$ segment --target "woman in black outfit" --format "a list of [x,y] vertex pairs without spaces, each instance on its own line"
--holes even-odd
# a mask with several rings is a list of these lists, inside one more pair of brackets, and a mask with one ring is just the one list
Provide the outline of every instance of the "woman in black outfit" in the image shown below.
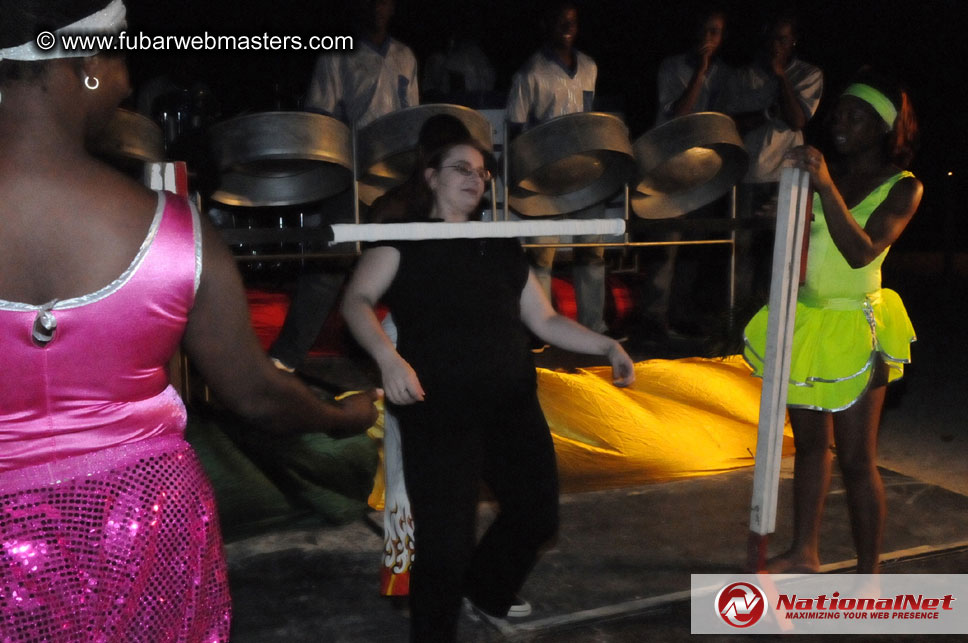
[[[482,611],[503,618],[538,556],[538,550],[557,532],[558,481],[552,440],[539,405],[528,331],[565,349],[609,357],[616,386],[626,386],[634,380],[634,365],[619,344],[556,313],[545,298],[517,239],[451,239],[386,243],[366,249],[348,286],[342,311],[354,335],[379,365],[386,395],[401,423],[405,476],[415,523],[415,541],[420,544],[411,575],[411,640],[416,641],[454,641],[462,596],[466,596]],[[490,155],[471,139],[444,147],[430,156],[408,206],[409,220],[467,222],[478,209],[489,174]],[[485,480],[500,506],[500,514],[475,547],[475,522],[480,479]],[[399,332],[397,348],[387,339],[374,313],[374,305],[383,298],[391,307]]]

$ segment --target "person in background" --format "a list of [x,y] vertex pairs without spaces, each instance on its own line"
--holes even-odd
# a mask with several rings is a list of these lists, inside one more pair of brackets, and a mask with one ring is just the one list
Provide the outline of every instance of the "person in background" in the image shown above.
[[[726,16],[723,10],[706,5],[699,13],[694,25],[694,39],[692,48],[687,52],[665,58],[660,65],[657,77],[658,108],[655,125],[659,126],[675,118],[699,112],[718,111],[721,107],[724,88],[731,70],[723,63],[718,55],[723,42],[726,25]],[[649,272],[652,276],[650,302],[646,305],[644,321],[647,333],[661,339],[666,335],[671,325],[684,331],[694,328],[696,286],[705,249],[687,248],[673,245],[651,248],[643,252]],[[684,237],[681,231],[670,231],[643,239],[650,241],[679,241]],[[685,216],[708,216],[719,211],[718,202]]]
[[[877,574],[886,507],[883,486],[877,466],[877,437],[887,383],[901,377],[915,334],[902,301],[894,291],[881,287],[881,263],[914,215],[922,196],[922,185],[906,168],[913,156],[918,126],[906,92],[869,70],[862,73],[841,93],[827,127],[831,145],[830,162],[816,147],[798,146],[787,152],[786,158],[809,173],[814,192],[805,281],[798,291],[787,404],[795,442],[793,542],[787,551],[766,563],[768,571],[776,573],[815,573],[819,570],[818,540],[822,512],[831,477],[831,439],[836,445],[836,455],[842,474],[857,557],[857,573]],[[763,376],[767,312],[764,307],[746,326],[744,355],[757,375]]]
[[[395,0],[366,0],[358,5],[356,48],[351,52],[327,53],[318,58],[303,106],[306,110],[334,117],[357,129],[362,128],[378,118],[398,110],[418,105],[419,101],[416,58],[410,48],[393,38],[388,31],[395,8]],[[292,372],[300,365],[315,342],[320,330],[335,304],[350,267],[342,261],[328,260],[323,265],[304,271],[298,278],[291,306],[278,337],[268,351],[278,368]],[[310,225],[321,219],[329,221],[345,219],[352,210],[352,190],[328,200],[321,205],[321,216],[310,216]]]
[[0,338],[0,539],[4,543],[0,566],[0,640],[14,642],[50,640],[125,642],[136,640],[228,641],[231,610],[225,561],[212,489],[191,447],[185,442],[186,408],[169,382],[167,365],[180,344],[221,402],[246,420],[272,434],[320,431],[343,436],[364,430],[376,420],[375,395],[355,395],[334,403],[321,401],[297,380],[273,367],[255,338],[234,260],[215,231],[183,197],[151,191],[91,157],[85,145],[96,142],[130,88],[124,58],[107,53],[38,49],[33,42],[41,30],[115,34],[126,27],[126,10],[121,0],[3,1],[0,28]]
[[[750,158],[749,169],[737,191],[737,216],[743,219],[774,216],[780,168],[786,152],[804,142],[804,129],[818,108],[823,88],[823,74],[819,68],[801,60],[796,55],[798,32],[797,20],[790,14],[780,14],[766,24],[762,46],[756,61],[732,74],[725,91],[723,111],[734,118]],[[737,233],[737,304],[740,309],[756,308],[766,301],[770,281],[773,238],[772,229]]]
[[[348,285],[341,310],[353,334],[378,364],[388,399],[399,420],[406,482],[411,504],[418,554],[413,561],[410,590],[411,641],[455,641],[462,595],[491,617],[506,617],[513,606],[530,607],[516,596],[545,542],[557,532],[558,489],[554,447],[537,398],[537,384],[528,331],[562,348],[609,357],[615,384],[624,387],[634,381],[634,366],[620,344],[555,313],[539,286],[517,239],[445,239],[377,244],[365,250]],[[421,187],[407,205],[407,220],[464,222],[477,217],[484,188],[494,166],[492,156],[471,138],[445,146],[429,155],[426,168],[415,175]],[[479,543],[475,543],[477,506],[482,478],[496,498],[501,510]],[[383,299],[391,307],[399,331],[396,346],[382,329],[373,309]]]
[[493,66],[479,44],[479,30],[484,19],[482,7],[476,3],[468,3],[465,8],[455,19],[453,27],[447,35],[446,47],[432,54],[427,59],[422,78],[421,88],[425,101],[451,103],[481,108],[486,98],[495,86],[496,74]]
[[730,70],[721,60],[718,55],[723,43],[726,26],[726,14],[721,8],[706,7],[699,13],[695,28],[695,40],[691,51],[665,58],[660,65],[657,77],[658,110],[655,125],[660,125],[674,118],[698,112],[713,111],[720,107],[724,88],[729,76]]
[[[514,75],[509,93],[506,113],[512,137],[533,126],[560,116],[592,110],[597,76],[597,66],[594,60],[574,47],[578,31],[578,11],[574,2],[554,2],[543,14],[541,27],[545,43]],[[604,317],[605,295],[605,276],[604,247],[574,248],[574,284],[579,323],[596,332],[607,332]],[[551,300],[551,276],[556,248],[536,248],[529,252],[536,276],[547,298]],[[568,215],[573,218],[603,218],[604,203]],[[592,243],[602,241],[601,235],[577,236],[575,242]],[[558,237],[539,237],[532,241],[539,243],[555,243]]]

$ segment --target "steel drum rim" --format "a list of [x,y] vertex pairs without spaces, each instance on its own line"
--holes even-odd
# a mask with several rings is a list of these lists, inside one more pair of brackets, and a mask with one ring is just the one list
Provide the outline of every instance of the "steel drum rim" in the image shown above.
[[[633,149],[629,139],[628,128],[621,119],[613,115],[601,112],[578,112],[557,117],[540,124],[525,131],[509,145],[508,156],[509,182],[510,186],[518,186],[524,181],[547,166],[573,156],[593,151],[606,151],[628,156],[634,163]],[[531,152],[526,144],[544,140],[554,140],[553,136],[545,134],[566,127],[575,132],[575,121],[586,121],[591,124],[595,135],[589,133],[582,136],[593,139],[587,142],[598,146],[577,150],[564,150],[560,146],[547,144],[545,149],[539,146],[531,145]],[[601,137],[601,130],[617,126],[622,135],[615,136],[619,132],[605,132],[614,136]]]
[[675,140],[682,151],[695,147],[709,147],[714,144],[735,146],[745,151],[742,139],[736,130],[735,123],[731,117],[717,112],[698,112],[671,120],[641,135],[633,144],[633,150],[641,174],[646,174],[671,156],[667,152],[656,150],[655,146],[658,140],[669,139]]
[[[630,196],[631,208],[638,217],[651,219],[676,217],[703,206],[717,199],[745,175],[748,166],[749,158],[732,118],[719,112],[699,112],[671,120],[643,134],[633,144],[638,174],[638,180]],[[647,176],[673,157],[694,148],[714,150],[722,161],[720,169],[711,179],[688,190],[671,193],[650,193],[641,189]],[[664,141],[674,141],[677,147],[671,152],[659,147]]]
[[[221,174],[218,189],[211,195],[212,199],[225,205],[241,207],[271,207],[296,205],[324,200],[342,192],[349,188],[352,183],[352,171],[341,166],[330,165],[287,176],[275,177],[262,177],[236,172],[225,172]],[[332,175],[324,178],[322,174]]]
[[[385,191],[406,180],[411,163],[400,163],[409,167],[403,174],[381,170],[392,160],[415,156],[420,127],[409,127],[402,130],[401,120],[404,124],[408,119],[419,121],[420,126],[430,117],[440,114],[449,114],[459,119],[468,129],[472,137],[487,150],[493,151],[492,128],[489,120],[477,110],[464,106],[445,103],[431,103],[398,110],[378,118],[357,131],[356,159],[361,187],[360,200],[368,206]],[[406,146],[398,145],[395,149],[385,144],[387,140],[399,143],[401,130],[406,132]]]
[[513,210],[522,216],[551,216],[571,213],[590,207],[620,192],[629,179],[634,175],[634,160],[630,158],[626,160],[619,156],[612,164],[612,169],[600,179],[577,190],[563,194],[551,195],[533,192],[509,191],[508,202]]
[[412,129],[412,144],[409,148],[386,151],[375,149],[377,145],[371,145],[370,141],[385,141],[388,133],[398,133],[400,126],[397,121],[403,121],[415,114],[427,112],[427,116],[421,119],[421,124],[432,116],[440,114],[450,114],[462,121],[468,128],[472,137],[489,151],[493,151],[493,146],[491,124],[483,114],[476,110],[465,106],[446,103],[430,103],[410,107],[383,115],[358,130],[357,137],[357,165],[361,175],[367,174],[369,169],[394,156],[407,153],[416,149],[419,127]]
[[732,160],[724,159],[723,167],[733,168],[728,171],[720,171],[709,181],[689,191],[672,193],[652,194],[636,190],[630,193],[630,205],[633,212],[641,218],[649,219],[672,218],[697,209],[714,201],[724,194],[744,176],[748,167],[748,156],[744,150],[729,146],[719,153],[721,157],[730,154],[736,155]]
[[305,120],[310,121],[324,119],[338,124],[349,131],[349,127],[341,121],[329,115],[299,110],[270,110],[236,115],[214,124],[210,127],[210,132],[214,135],[220,135],[222,130],[235,126],[240,122],[287,118],[295,120]]
[[[256,165],[260,162],[297,161],[310,161],[337,165],[352,170],[352,150],[350,129],[346,124],[330,116],[302,111],[270,111],[236,116],[213,125],[210,129],[210,142],[217,165],[222,170],[228,170],[242,166]],[[288,127],[303,126],[306,130],[317,129],[315,138],[320,138],[319,131],[325,132],[325,147],[320,140],[314,140],[310,146],[287,146],[278,137],[281,120]],[[246,124],[256,131],[240,138],[239,127]],[[256,148],[256,144],[263,143],[266,137],[271,138],[271,144]],[[249,169],[245,173],[252,174],[253,170]]]

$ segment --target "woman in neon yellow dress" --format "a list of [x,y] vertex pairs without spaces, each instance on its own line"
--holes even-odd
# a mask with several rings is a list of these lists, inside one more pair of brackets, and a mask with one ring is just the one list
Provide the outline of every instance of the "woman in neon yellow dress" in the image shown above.
[[[828,127],[835,153],[829,166],[820,151],[810,146],[797,147],[787,155],[797,166],[808,171],[815,191],[805,283],[799,288],[790,381],[787,403],[796,446],[794,481],[794,538],[789,550],[767,563],[770,572],[810,572],[819,569],[818,538],[821,515],[831,475],[830,440],[834,440],[845,486],[860,573],[876,573],[885,514],[884,490],[876,465],[876,439],[887,383],[901,376],[915,335],[903,304],[895,292],[882,288],[880,267],[890,247],[906,227],[921,200],[922,184],[904,169],[912,157],[917,125],[907,95],[874,77],[865,77],[850,85],[839,98]],[[745,356],[757,375],[762,375],[767,316],[765,308],[756,314],[745,329]]]

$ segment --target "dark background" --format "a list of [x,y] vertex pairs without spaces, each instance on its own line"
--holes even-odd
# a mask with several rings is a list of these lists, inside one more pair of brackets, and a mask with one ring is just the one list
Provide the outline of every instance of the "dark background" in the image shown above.
[[[968,228],[961,205],[968,196],[965,110],[968,105],[965,2],[961,0],[816,0],[793,7],[801,21],[797,55],[825,71],[825,98],[807,133],[810,141],[819,143],[823,116],[855,70],[868,63],[903,80],[909,87],[921,125],[922,149],[912,168],[927,187],[921,209],[900,244],[921,250],[957,246],[968,240]],[[580,2],[578,48],[592,56],[600,66],[597,93],[603,108],[624,111],[633,139],[651,127],[655,112],[655,74],[662,58],[688,49],[695,19],[695,3],[599,0]],[[147,79],[163,73],[206,83],[218,98],[220,118],[246,112],[299,107],[317,55],[312,52],[164,52],[130,52],[128,57],[135,91]],[[352,35],[352,2],[345,0],[281,0],[260,4],[238,2],[170,0],[163,3],[130,0],[128,29],[154,35],[195,34]],[[512,73],[541,44],[538,23],[541,4],[501,0],[485,3],[474,0],[398,0],[391,32],[414,50],[420,62],[444,46],[445,36],[457,25],[477,27],[483,48],[498,72],[498,90],[506,90]],[[729,16],[723,57],[734,65],[748,62],[756,50],[764,19],[779,6],[774,1],[720,1]]]

